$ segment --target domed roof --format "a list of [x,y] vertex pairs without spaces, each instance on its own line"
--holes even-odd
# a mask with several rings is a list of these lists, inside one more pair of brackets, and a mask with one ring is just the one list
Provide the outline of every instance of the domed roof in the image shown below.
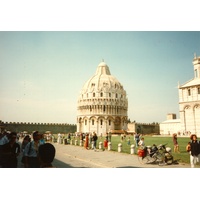
[[107,74],[107,75],[111,75],[109,68],[105,62],[101,62],[98,66],[96,71],[96,75]]
[[104,62],[99,63],[98,67],[97,67],[95,75],[92,76],[84,85],[81,91],[81,95],[88,93],[97,92],[112,92],[119,93],[126,96],[126,93],[121,84],[115,77],[111,75],[108,65],[103,61]]

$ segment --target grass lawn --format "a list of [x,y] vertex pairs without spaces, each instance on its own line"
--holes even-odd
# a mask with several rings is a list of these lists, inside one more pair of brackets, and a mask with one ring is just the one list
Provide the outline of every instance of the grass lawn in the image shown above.
[[[147,136],[142,136],[144,137],[144,141],[146,146],[151,146],[154,144],[158,145],[161,144],[167,144],[166,146],[171,148],[172,150],[172,154],[174,158],[174,160],[179,160],[179,162],[186,163],[190,163],[189,157],[189,153],[186,150],[186,146],[189,141],[190,141],[189,137],[178,137],[178,141],[180,153],[174,153],[173,150],[174,147],[172,137],[155,136],[151,136],[145,135]],[[130,153],[130,145],[127,144],[127,140],[129,136],[128,135],[124,141],[121,141],[121,137],[119,136],[112,136],[111,142],[112,144],[112,151],[118,151],[118,144],[121,143],[122,145],[122,152],[125,153]],[[131,144],[134,144],[135,146],[135,142],[132,135],[130,138]],[[101,140],[103,143],[104,138],[103,139],[99,139],[97,145]],[[136,149],[137,151],[137,148]]]
[[[166,146],[171,148],[172,150],[172,154],[174,158],[174,160],[178,160],[179,162],[186,163],[190,163],[189,157],[189,153],[186,150],[186,146],[189,141],[190,141],[189,137],[178,137],[178,141],[180,153],[174,153],[173,150],[174,147],[172,137],[166,136],[167,137],[159,136],[154,136],[146,135],[142,137],[144,137],[144,141],[146,146],[151,146],[154,144],[158,145],[161,144],[167,144]],[[126,139],[122,141],[121,140],[121,136],[112,136],[111,142],[112,146],[111,150],[114,151],[118,151],[118,144],[121,143],[122,145],[122,153],[126,153],[130,154],[130,148],[131,144],[134,144],[135,146],[135,142],[133,136],[130,136],[130,145],[127,144],[127,140],[129,136],[126,136]],[[98,137],[97,146],[98,149],[99,147],[99,142],[104,142],[105,137]],[[79,139],[77,139],[78,145],[80,144],[79,141]],[[54,134],[55,138],[57,138],[57,134]],[[135,154],[137,153],[137,147],[136,149]]]

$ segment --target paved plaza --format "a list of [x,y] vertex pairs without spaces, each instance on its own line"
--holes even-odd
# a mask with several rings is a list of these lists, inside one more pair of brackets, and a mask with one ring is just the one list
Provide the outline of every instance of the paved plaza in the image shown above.
[[[97,151],[85,149],[83,146],[78,146],[68,144],[68,145],[53,143],[56,149],[56,155],[53,164],[56,168],[190,168],[190,165],[181,163],[163,166],[158,166],[158,164],[141,164],[138,159],[137,155],[128,154],[119,152],[111,151],[106,150],[104,151],[97,149]],[[21,165],[20,163],[21,167],[24,167]]]

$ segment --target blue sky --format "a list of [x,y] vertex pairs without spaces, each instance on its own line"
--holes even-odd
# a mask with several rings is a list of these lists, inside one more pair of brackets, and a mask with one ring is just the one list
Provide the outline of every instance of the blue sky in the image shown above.
[[26,32],[15,31],[11,32],[0,32],[0,75],[1,73],[0,88],[1,92],[0,99],[0,119],[4,121],[31,122],[38,122],[47,123],[51,122],[76,124],[77,102],[79,93],[84,84],[95,72],[98,65],[102,59],[106,62],[110,69],[112,75],[116,77],[124,87],[128,95],[128,117],[133,121],[148,123],[155,122],[161,122],[165,120],[167,113],[176,113],[179,118],[178,91],[177,86],[179,81],[182,84],[193,78],[193,67],[192,62],[195,51],[200,57],[200,31],[173,31],[175,32],[165,31],[161,32],[157,31],[81,31],[66,31]]

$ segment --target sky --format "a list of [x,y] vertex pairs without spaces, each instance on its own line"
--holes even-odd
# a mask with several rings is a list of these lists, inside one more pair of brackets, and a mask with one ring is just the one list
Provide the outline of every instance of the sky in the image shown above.
[[76,124],[77,106],[77,102],[79,94],[84,84],[89,78],[95,74],[97,66],[103,59],[109,67],[111,75],[115,76],[124,87],[127,93],[128,101],[128,118],[132,121],[144,123],[161,122],[165,120],[168,113],[175,113],[179,118],[178,91],[178,83],[183,84],[194,77],[192,61],[195,53],[200,56],[200,31],[0,31],[0,72],[1,76],[0,83],[0,120],[7,122],[59,123],[63,123]]

